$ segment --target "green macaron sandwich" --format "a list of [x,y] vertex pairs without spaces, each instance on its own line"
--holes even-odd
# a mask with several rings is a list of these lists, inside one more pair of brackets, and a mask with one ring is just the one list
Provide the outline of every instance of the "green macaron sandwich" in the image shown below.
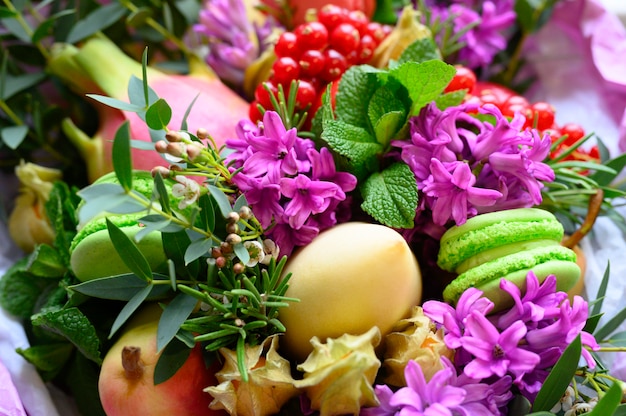
[[483,291],[485,296],[494,302],[496,311],[509,306],[512,300],[508,294],[499,288],[501,279],[506,279],[516,284],[524,292],[527,272],[533,271],[542,282],[547,275],[555,275],[557,280],[557,290],[566,291],[573,287],[581,277],[581,271],[576,262],[576,255],[574,251],[560,244],[564,235],[563,227],[553,214],[545,210],[536,208],[520,208],[477,215],[459,226],[453,226],[441,237],[437,264],[443,269],[459,275],[444,289],[443,296],[445,301],[455,304],[463,292],[470,287],[475,287]]
[[[110,239],[106,223],[107,219],[123,231],[132,240],[143,227],[139,220],[146,215],[146,210],[141,212],[122,214],[104,213],[80,225],[70,247],[70,262],[73,273],[81,282],[103,277],[125,274],[131,271],[121,258]],[[153,272],[167,273],[167,257],[164,250],[160,232],[152,232],[144,235],[136,245],[148,262]],[[153,179],[149,171],[133,171],[133,190],[150,199],[152,194],[153,184]],[[98,179],[94,184],[111,183],[119,183],[114,173],[109,173]],[[176,182],[167,178],[164,182],[168,190]]]

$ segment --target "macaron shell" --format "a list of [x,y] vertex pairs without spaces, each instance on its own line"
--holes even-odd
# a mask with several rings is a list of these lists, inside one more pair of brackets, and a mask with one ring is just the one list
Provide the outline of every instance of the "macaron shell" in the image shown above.
[[531,208],[522,208],[483,214],[470,218],[464,225],[451,227],[441,238],[438,259],[438,264],[442,269],[459,273],[464,270],[457,270],[458,266],[469,258],[475,256],[479,253],[503,246],[525,241],[540,240],[552,240],[557,243],[561,241],[564,233],[562,224],[551,213],[541,209]]
[[[130,273],[129,269],[118,254],[109,237],[108,230],[104,229],[85,236],[72,252],[71,263],[72,270],[79,280],[86,281],[98,278]],[[146,258],[153,271],[167,272],[167,258],[164,251],[160,233],[154,232],[145,235],[136,245]],[[125,234],[131,238],[143,228],[135,224],[119,227]]]
[[[475,287],[481,289],[485,288],[498,292],[502,292],[499,288],[499,280],[507,275],[516,276],[518,272],[524,284],[527,271],[536,269],[547,274],[562,274],[561,281],[557,287],[567,290],[573,286],[580,277],[580,269],[576,263],[576,254],[570,249],[555,242],[554,245],[525,250],[502,257],[472,268],[460,275],[444,289],[443,296],[446,301],[455,303],[464,291],[470,287]],[[559,266],[552,270],[551,266]],[[490,285],[495,286],[492,290]],[[494,298],[499,297],[493,294]]]
[[497,312],[507,308],[513,306],[513,300],[507,292],[503,291],[500,287],[500,281],[503,279],[510,281],[520,288],[522,294],[526,292],[526,277],[528,272],[532,270],[538,278],[539,282],[543,282],[548,275],[555,275],[557,282],[557,291],[561,291],[566,292],[570,289],[575,286],[578,281],[582,280],[580,267],[577,264],[569,261],[557,260],[551,260],[547,262],[539,264],[529,269],[521,270],[506,275],[499,279],[495,279],[478,287],[484,292],[484,296],[490,299],[495,305],[492,312]]

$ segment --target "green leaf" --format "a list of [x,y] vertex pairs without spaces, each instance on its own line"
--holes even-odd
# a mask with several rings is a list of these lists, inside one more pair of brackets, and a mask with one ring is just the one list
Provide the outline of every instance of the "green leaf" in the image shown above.
[[130,126],[129,121],[126,121],[117,129],[112,147],[112,154],[113,166],[117,179],[126,192],[132,189],[133,174],[132,173],[132,159],[130,145]]
[[618,406],[613,414],[613,416],[626,416],[626,404],[622,404]]
[[145,119],[148,127],[157,130],[162,130],[167,128],[167,126],[171,119],[172,114],[172,110],[164,99],[160,98],[160,99],[150,106],[146,112]]
[[137,105],[129,103],[113,98],[105,96],[94,94],[87,94],[85,95],[101,103],[116,109],[138,113],[144,112],[145,108]]
[[152,290],[152,284],[148,284],[147,286],[136,293],[126,304],[122,309],[116,318],[111,328],[108,339],[111,339],[114,335],[148,297]]
[[406,109],[402,101],[396,97],[394,91],[386,86],[383,86],[376,90],[369,103],[368,110],[368,114],[369,120],[374,129],[376,139],[382,146],[387,146],[391,139],[404,123],[406,118]]
[[151,18],[153,14],[151,9],[147,7],[139,7],[128,15],[126,19],[126,24],[131,27],[138,28],[145,24],[147,19]]
[[18,148],[27,136],[29,130],[28,126],[24,125],[19,125],[17,126],[11,126],[5,127],[0,130],[0,136],[5,144],[10,148],[14,150]]
[[100,416],[106,416],[101,404],[98,392],[98,383],[100,371],[100,367],[89,361],[81,354],[74,354],[73,358],[63,373],[64,377],[63,384],[69,388],[69,392],[78,409],[78,411],[81,415]]
[[110,26],[127,13],[126,8],[120,3],[114,2],[95,9],[93,12],[89,13],[85,19],[81,20],[75,25],[73,26],[68,35],[66,41],[68,43],[75,43],[84,39]]
[[508,404],[507,409],[508,410],[507,415],[510,416],[525,416],[529,414],[531,408],[531,404],[528,399],[520,394],[516,394],[513,398]]
[[356,126],[369,126],[368,110],[369,100],[381,84],[375,73],[366,71],[362,66],[353,66],[346,71],[342,77],[339,83],[336,99],[335,113],[338,120]]
[[141,218],[137,221],[144,226],[135,234],[134,238],[135,242],[139,242],[147,235],[153,232],[170,233],[178,232],[184,229],[182,226],[176,224],[172,224],[170,219],[164,217],[158,214],[153,214]]
[[208,194],[204,194],[199,197],[198,202],[200,209],[199,213],[198,218],[203,228],[204,229],[210,232],[213,232],[215,225],[215,211],[211,199]]
[[193,297],[183,293],[179,293],[167,306],[164,310],[159,321],[157,331],[157,352],[160,352],[176,335],[181,325],[185,322],[196,306],[199,301]]
[[172,377],[183,365],[186,361],[191,353],[191,349],[182,342],[176,339],[175,339],[166,346],[158,360],[154,372],[154,384],[157,385],[166,381]]
[[406,115],[404,111],[392,111],[394,112],[389,112],[380,117],[374,126],[374,130],[377,141],[383,146],[387,146],[391,140],[404,124],[406,119]]
[[415,41],[405,48],[398,60],[399,65],[400,64],[411,61],[420,63],[430,60],[442,60],[442,57],[436,43],[432,37],[426,37]]
[[3,85],[3,89],[1,98],[4,102],[17,94],[27,89],[37,85],[46,78],[46,74],[43,72],[34,72],[32,73],[24,74],[16,76],[12,76],[8,74],[5,75],[5,79]]
[[435,99],[436,106],[441,110],[444,110],[449,107],[461,105],[467,93],[466,90],[459,90],[457,91],[450,92],[441,95]]
[[411,62],[407,62],[389,71],[389,76],[397,80],[407,89],[409,96],[413,102],[410,115],[417,115],[422,107],[436,99],[444,90],[457,72],[453,66],[438,60],[431,60],[421,63]]
[[397,228],[413,228],[418,200],[417,187],[414,176],[409,166],[403,163],[395,163],[381,172],[374,173],[362,184],[360,188],[363,199],[362,208],[376,220],[390,227]]
[[106,220],[107,228],[111,241],[116,251],[124,263],[130,270],[132,272],[140,278],[148,282],[152,281],[152,272],[149,263],[137,246],[121,229],[107,218]]
[[25,349],[18,348],[16,351],[29,362],[35,366],[39,372],[44,373],[49,380],[60,372],[70,358],[74,348],[73,344],[66,342],[56,342],[54,343],[48,343],[44,345],[35,345]]
[[0,7],[0,19],[1,19],[11,18],[19,16],[19,13],[15,11],[9,9],[5,7]]
[[209,191],[214,200],[217,204],[221,212],[223,217],[226,218],[233,210],[230,202],[228,198],[225,193],[218,188],[212,185],[206,185]]
[[28,319],[33,312],[44,286],[40,280],[25,270],[27,258],[23,258],[10,267],[0,280],[0,305],[11,314],[24,319]]
[[215,242],[210,238],[202,238],[192,242],[187,248],[184,255],[184,261],[186,265],[199,258],[208,254],[210,249],[215,246]]
[[32,316],[32,324],[62,336],[76,346],[86,358],[98,364],[102,362],[100,355],[100,342],[96,330],[87,317],[76,307],[44,312]]
[[248,251],[243,244],[244,243],[239,243],[234,245],[234,251],[235,255],[239,258],[240,262],[245,265],[246,264],[250,261],[250,255]]
[[31,43],[35,44],[41,41],[45,37],[52,33],[51,32],[55,23],[57,22],[59,18],[76,13],[75,9],[67,9],[54,14],[42,22],[36,29],[31,37]]
[[27,21],[26,23],[28,30],[24,28],[20,21],[15,18],[3,18],[0,22],[0,26],[7,31],[26,44],[29,44],[31,41],[29,33],[32,33],[32,29]]
[[599,341],[603,340],[616,330],[626,319],[626,307],[625,307],[616,314],[604,325],[600,328],[595,331],[593,335]]
[[67,269],[58,251],[54,248],[46,244],[41,244],[36,246],[34,250],[29,257],[29,261],[26,270],[34,275],[45,278],[57,279],[62,277],[66,273]]
[[156,175],[154,177],[154,188],[153,192],[157,195],[157,198],[161,206],[161,210],[166,213],[170,213],[171,212],[169,195],[162,176],[160,172],[157,171]]
[[176,266],[176,269],[178,273],[189,278],[195,278],[199,271],[199,261],[193,261],[187,262],[187,254],[186,253],[191,243],[191,239],[185,231],[181,231],[176,233],[163,233],[162,237],[164,249],[167,257],[173,261]]
[[324,123],[324,129],[322,133],[322,139],[327,142],[332,149],[349,160],[354,168],[354,174],[358,177],[363,177],[369,172],[377,171],[378,167],[377,155],[381,154],[384,150],[382,145],[362,127],[354,126],[338,120],[326,120]]
[[596,301],[594,304],[593,308],[590,313],[591,316],[600,314],[602,308],[602,304],[605,297],[608,286],[610,275],[610,261],[608,261],[605,269],[604,274],[599,287],[596,297],[595,296]]
[[613,172],[601,171],[599,170],[590,175],[590,179],[596,182],[601,186],[608,186],[623,170],[626,163],[626,152],[609,161],[603,162],[603,165],[613,170]]
[[567,347],[549,374],[539,392],[533,404],[533,411],[548,411],[560,400],[573,378],[579,362],[582,348],[580,336],[579,334],[576,339]]
[[[134,297],[138,292],[150,285],[145,281],[132,274],[120,275],[96,279],[70,286],[69,290],[77,292],[92,297],[111,300],[128,301]],[[161,284],[159,285],[154,285],[149,295],[148,299],[162,298],[171,289],[166,285]]]
[[592,411],[587,415],[592,416],[599,416],[614,415],[616,410],[620,405],[621,401],[623,395],[621,386],[617,383],[613,383],[609,389],[604,395],[596,404]]
[[[128,95],[130,103],[141,108],[142,113],[146,111],[150,105],[156,102],[159,98],[155,91],[145,83],[143,79],[131,74],[128,85]],[[146,104],[146,94],[148,100]]]

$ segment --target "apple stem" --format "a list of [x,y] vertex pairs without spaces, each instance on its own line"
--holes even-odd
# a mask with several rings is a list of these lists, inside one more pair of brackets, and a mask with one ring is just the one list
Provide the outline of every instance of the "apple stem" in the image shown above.
[[126,378],[130,380],[135,380],[139,379],[143,376],[144,368],[143,364],[141,360],[141,348],[134,346],[125,346],[122,350],[122,365],[124,369]]

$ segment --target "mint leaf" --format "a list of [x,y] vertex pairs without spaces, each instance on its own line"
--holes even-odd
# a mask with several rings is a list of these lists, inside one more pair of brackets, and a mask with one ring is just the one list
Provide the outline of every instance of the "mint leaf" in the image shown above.
[[64,275],[67,270],[59,253],[56,249],[46,244],[38,244],[29,257],[29,261],[27,267],[28,272],[40,277],[53,279],[60,278]]
[[322,133],[322,139],[327,142],[332,149],[342,156],[346,157],[349,161],[352,167],[352,173],[359,178],[364,177],[369,172],[377,171],[378,165],[377,156],[383,152],[383,146],[376,142],[375,138],[363,128],[337,120],[326,120],[324,124],[324,129]]
[[432,37],[428,37],[417,40],[405,48],[398,60],[399,65],[411,61],[416,62],[424,62],[430,60],[442,60],[441,54],[433,38]]
[[417,115],[422,107],[436,99],[444,90],[457,72],[453,66],[438,60],[431,60],[422,63],[412,62],[407,62],[389,71],[389,77],[397,80],[407,89],[409,96],[413,103],[410,115]]
[[33,316],[32,321],[33,325],[46,329],[65,338],[77,347],[80,352],[88,359],[98,364],[101,364],[100,351],[100,342],[95,329],[86,316],[76,307],[71,308],[42,312]]
[[368,108],[370,99],[380,85],[380,81],[375,73],[367,71],[365,66],[353,66],[346,71],[342,77],[338,87],[336,98],[335,112],[337,119],[349,124],[357,126],[368,126],[369,119],[368,114]]
[[23,258],[14,264],[4,275],[0,280],[0,305],[7,311],[14,316],[26,319],[33,313],[35,306],[44,286],[40,280],[25,270],[28,258]]
[[466,90],[458,90],[460,91],[455,91],[447,93],[441,95],[435,99],[436,106],[441,110],[445,110],[446,108],[459,105],[463,103],[464,98],[467,94]]
[[408,165],[401,163],[395,163],[384,170],[373,174],[364,182],[360,189],[363,199],[362,208],[375,219],[385,225],[395,228],[413,228],[418,200],[417,187],[414,176]]
[[37,345],[24,349],[19,348],[15,351],[36,367],[42,378],[46,381],[53,379],[62,369],[70,358],[74,348],[72,344],[68,342],[59,342],[55,343],[49,343],[42,345]]
[[397,132],[404,123],[406,119],[406,109],[404,104],[396,95],[393,90],[386,86],[382,86],[375,92],[370,101],[368,108],[368,116],[373,127],[377,142],[386,147]]

